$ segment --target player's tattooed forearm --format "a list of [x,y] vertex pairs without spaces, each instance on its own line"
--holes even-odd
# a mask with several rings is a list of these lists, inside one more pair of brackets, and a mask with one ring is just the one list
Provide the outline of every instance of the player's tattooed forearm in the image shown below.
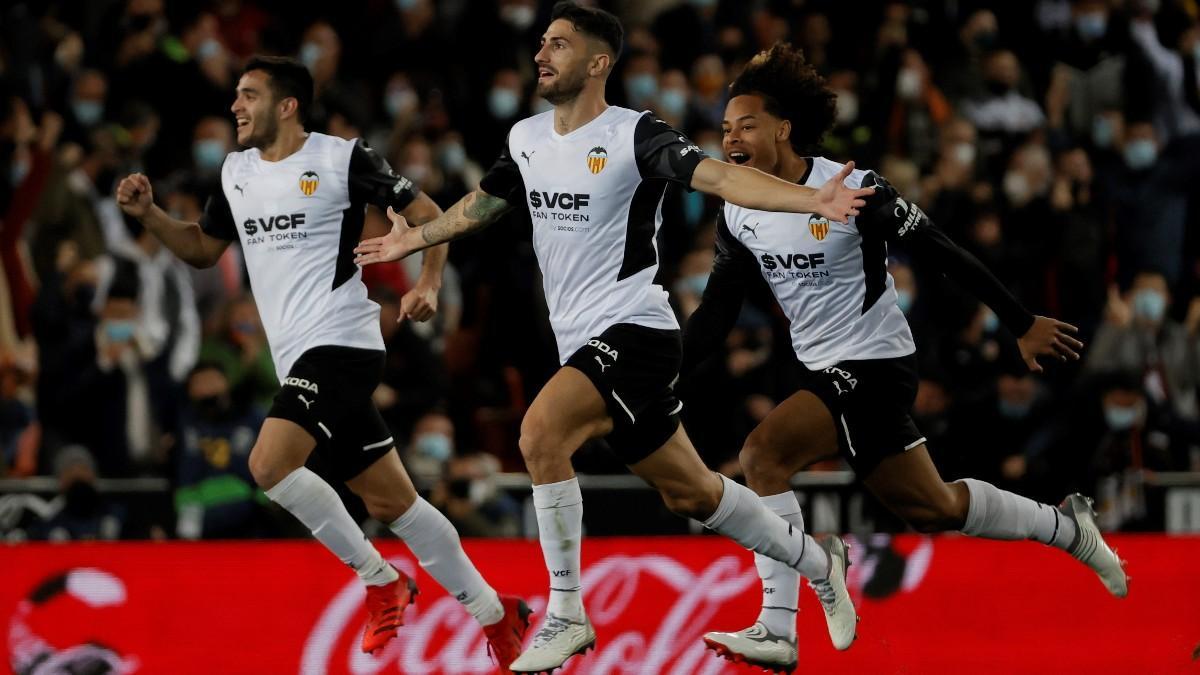
[[449,209],[442,217],[428,223],[422,227],[422,237],[426,244],[434,245],[461,237],[475,231],[482,229],[496,220],[511,208],[510,204],[504,200],[481,191],[475,191]]

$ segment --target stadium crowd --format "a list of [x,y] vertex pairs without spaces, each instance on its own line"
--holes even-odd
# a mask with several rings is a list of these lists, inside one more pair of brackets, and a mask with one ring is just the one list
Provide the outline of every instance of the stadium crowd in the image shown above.
[[[914,415],[947,479],[968,474],[1049,502],[1074,489],[1096,495],[1106,529],[1161,528],[1161,517],[1144,499],[1145,472],[1200,469],[1200,199],[1190,188],[1200,176],[1200,6],[1193,0],[1038,0],[1034,2],[628,1],[599,2],[625,20],[628,42],[608,91],[609,104],[654,111],[718,159],[727,84],[751,55],[783,39],[801,47],[839,97],[836,124],[826,137],[826,156],[877,170],[1003,280],[1030,310],[1073,323],[1087,344],[1082,361],[1030,374],[993,313],[898,247],[889,266],[918,343],[921,379]],[[163,535],[193,538],[287,534],[254,486],[245,461],[278,383],[237,246],[210,270],[189,269],[116,207],[114,181],[135,170],[151,176],[160,203],[175,217],[195,222],[235,141],[229,105],[241,66],[252,53],[295,55],[311,70],[318,90],[313,130],[366,140],[444,209],[476,186],[515,121],[550,107],[535,96],[533,56],[551,4],[527,0],[373,0],[327,4],[316,17],[303,5],[278,0],[7,2],[0,22],[0,477],[54,475],[61,494],[23,512],[0,508],[0,533],[12,538],[115,538],[129,514],[95,489],[96,477],[161,476],[171,480],[176,511]],[[430,323],[397,322],[400,298],[419,271],[419,259],[364,270],[388,347],[388,371],[375,396],[417,485],[468,536],[515,535],[521,510],[491,483],[497,471],[522,469],[516,433],[525,406],[557,366],[525,213],[517,212],[481,234],[453,244],[438,316]],[[724,354],[706,364],[686,403],[683,420],[708,464],[734,476],[742,438],[790,389],[795,358],[782,317],[765,293],[745,307]],[[695,309],[711,266],[717,201],[672,187],[663,200],[662,276],[682,319]],[[610,454],[589,449],[576,458],[583,472],[622,471]]]

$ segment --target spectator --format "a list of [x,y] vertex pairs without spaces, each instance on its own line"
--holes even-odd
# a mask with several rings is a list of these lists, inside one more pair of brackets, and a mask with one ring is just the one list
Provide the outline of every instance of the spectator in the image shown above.
[[249,295],[244,295],[231,301],[223,310],[223,320],[217,324],[215,333],[203,341],[200,352],[200,360],[219,364],[228,381],[234,398],[240,403],[250,403],[267,409],[279,387],[279,382],[254,299]]
[[30,539],[56,541],[85,540],[115,540],[121,538],[126,513],[119,505],[110,504],[96,487],[97,473],[96,462],[86,448],[79,446],[68,446],[59,451],[54,461],[55,474],[59,485],[58,495],[48,504],[40,519],[29,526],[28,533]]
[[255,535],[258,531],[257,525],[259,506],[266,498],[255,486],[247,461],[265,415],[260,410],[244,402],[235,402],[228,381],[220,366],[213,362],[200,362],[187,378],[187,402],[183,409],[175,468],[175,504],[177,516],[176,533],[180,538],[235,538]]
[[443,413],[432,411],[422,416],[414,425],[408,446],[404,453],[404,464],[419,492],[426,495],[442,477],[446,466],[455,451],[455,430],[452,420]]
[[460,534],[465,537],[516,537],[520,530],[520,506],[512,497],[496,489],[494,478],[499,468],[499,460],[485,453],[477,453],[465,456],[452,458],[446,465],[444,476],[432,492],[429,502],[444,512]]
[[964,103],[963,113],[981,132],[1007,139],[1024,136],[1045,124],[1045,116],[1040,107],[1036,102],[1019,92],[1018,88],[1021,76],[1020,63],[1013,51],[1001,49],[986,55],[983,65],[983,74],[987,93]]

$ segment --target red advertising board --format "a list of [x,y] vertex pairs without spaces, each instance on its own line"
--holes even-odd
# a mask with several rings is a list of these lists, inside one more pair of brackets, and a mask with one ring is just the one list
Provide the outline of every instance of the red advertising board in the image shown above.
[[[211,543],[140,543],[0,546],[0,662],[13,669],[40,659],[43,668],[85,659],[114,662],[118,673],[493,673],[480,629],[461,607],[420,570],[401,542],[378,542],[385,555],[418,579],[422,592],[397,640],[378,658],[357,652],[364,614],[362,588],[352,574],[314,542]],[[1128,599],[1112,599],[1091,572],[1061,552],[1037,544],[992,542],[965,538],[904,536],[855,543],[850,580],[861,618],[858,641],[845,653],[831,649],[817,599],[805,587],[799,615],[800,667],[848,673],[1132,673],[1200,673],[1193,651],[1200,645],[1200,538],[1113,536],[1133,578]],[[596,650],[572,661],[567,673],[712,673],[754,672],[716,659],[699,641],[705,630],[735,630],[752,622],[762,597],[750,555],[718,537],[588,539],[585,543],[585,601],[599,637]],[[527,597],[536,611],[544,606],[547,582],[541,555],[535,541],[469,541],[466,549],[495,588]]]

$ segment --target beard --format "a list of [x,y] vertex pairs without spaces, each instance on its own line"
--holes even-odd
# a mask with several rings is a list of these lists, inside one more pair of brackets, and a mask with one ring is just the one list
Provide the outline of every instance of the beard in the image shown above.
[[263,149],[274,143],[278,135],[279,124],[277,116],[269,114],[261,118],[253,121],[255,129],[251,136],[246,139],[245,146],[251,148]]
[[537,84],[537,94],[553,105],[559,105],[570,101],[577,97],[584,88],[587,77],[582,68],[579,72],[573,73],[560,72],[552,84],[547,85]]

